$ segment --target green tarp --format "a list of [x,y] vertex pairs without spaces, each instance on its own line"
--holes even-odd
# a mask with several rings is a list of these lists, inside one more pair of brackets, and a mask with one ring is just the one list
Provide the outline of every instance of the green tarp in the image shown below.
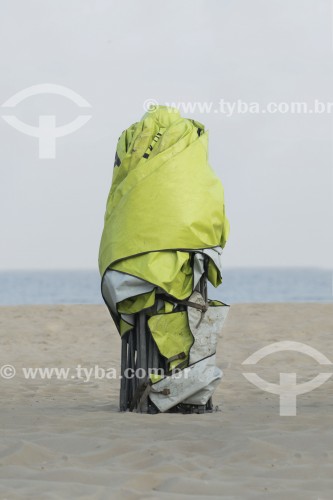
[[[137,265],[131,257],[153,251],[197,249],[219,246],[224,247],[228,236],[229,227],[224,208],[224,197],[222,184],[209,165],[207,147],[208,135],[203,125],[193,120],[182,118],[176,109],[159,106],[144,115],[143,119],[123,132],[118,142],[112,185],[107,202],[104,227],[99,252],[99,268],[102,276],[107,268],[124,259],[121,270],[131,272],[133,266]],[[138,265],[146,279],[152,278],[156,275],[150,272],[150,268],[151,254],[140,260]]]
[[[145,114],[140,122],[135,123],[123,132],[118,141],[111,189],[107,201],[104,226],[99,253],[99,267],[102,280],[107,271],[122,273],[141,279],[155,287],[142,294],[131,296],[114,305],[118,313],[113,316],[121,334],[132,328],[130,315],[153,304],[155,300],[155,289],[163,290],[171,296],[181,300],[188,298],[193,293],[193,252],[224,247],[229,234],[229,225],[225,212],[223,186],[208,162],[208,134],[203,124],[180,116],[178,110],[162,106],[157,106]],[[181,329],[186,355],[193,340],[186,325],[177,332],[167,331],[168,341],[166,345],[162,332],[163,325],[168,323],[170,316],[167,321],[158,318],[150,320],[159,349],[167,357],[173,356]],[[209,258],[208,279],[217,287],[221,282],[221,269]],[[173,307],[172,303],[166,302],[157,314],[170,313]],[[179,318],[184,316],[179,314],[174,317]]]

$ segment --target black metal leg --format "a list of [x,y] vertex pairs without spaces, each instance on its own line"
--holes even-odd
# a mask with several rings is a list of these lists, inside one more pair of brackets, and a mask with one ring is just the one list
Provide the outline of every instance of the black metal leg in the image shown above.
[[[147,342],[146,319],[145,312],[141,311],[138,315],[137,319],[139,327],[138,336],[137,338],[138,342],[138,357],[141,369],[138,373],[139,378],[138,381],[138,386],[141,387],[147,383],[148,379],[148,361],[149,353],[147,352],[149,348],[149,342]],[[146,413],[148,410],[147,397],[140,404],[139,411]]]
[[127,410],[127,406],[126,385],[125,372],[127,365],[127,335],[123,335],[121,341],[121,371],[120,394],[120,402],[119,400],[120,411],[125,411]]
[[134,339],[134,335],[133,330],[131,333],[130,331],[129,344],[129,362],[131,371],[129,375],[130,375],[129,383],[130,387],[129,394],[129,403],[133,398],[135,393],[136,387],[136,379],[135,375],[136,365],[135,360]]

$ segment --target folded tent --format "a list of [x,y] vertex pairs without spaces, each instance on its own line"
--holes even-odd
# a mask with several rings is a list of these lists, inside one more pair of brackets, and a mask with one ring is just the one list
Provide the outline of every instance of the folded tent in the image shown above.
[[[177,408],[194,410],[211,407],[211,396],[222,373],[215,365],[216,340],[228,310],[225,303],[207,300],[207,278],[216,288],[221,282],[221,254],[228,238],[229,224],[225,214],[223,185],[208,163],[208,135],[204,125],[194,120],[182,118],[177,109],[156,105],[146,113],[140,122],[135,123],[124,131],[118,140],[111,189],[108,197],[99,254],[99,267],[102,280],[102,294],[122,338],[122,377],[120,395],[120,410],[135,409],[143,411],[166,411]],[[148,374],[150,368],[163,368],[164,374]],[[136,374],[130,380],[127,376],[129,367]],[[172,374],[174,368],[182,369],[180,373]],[[139,378],[137,371],[142,368]]]

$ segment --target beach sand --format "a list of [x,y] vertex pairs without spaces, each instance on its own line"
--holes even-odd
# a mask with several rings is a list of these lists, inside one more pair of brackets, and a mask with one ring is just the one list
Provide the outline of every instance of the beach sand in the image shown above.
[[[271,343],[285,340],[305,343],[320,351],[333,361],[333,304],[249,304],[232,306],[218,345],[218,364],[225,374],[213,400],[220,410],[211,414],[197,415],[166,414],[148,415],[118,412],[119,380],[94,377],[89,381],[77,378],[76,365],[88,368],[119,368],[120,340],[105,306],[52,306],[4,307],[0,309],[1,365],[9,364],[16,368],[16,376],[9,379],[0,378],[1,401],[0,424],[0,500],[25,499],[43,500],[70,499],[177,499],[200,498],[292,500],[333,500],[333,377],[317,389],[297,397],[297,416],[279,416],[279,396],[258,389],[243,376],[242,372],[255,372],[268,382],[279,383],[279,372],[296,373],[298,384],[311,379],[321,372],[333,372],[333,365],[322,366],[309,356],[296,352],[283,352],[271,354],[254,366],[246,366],[241,363],[255,351]],[[62,367],[71,369],[68,380],[24,379],[22,367]]]

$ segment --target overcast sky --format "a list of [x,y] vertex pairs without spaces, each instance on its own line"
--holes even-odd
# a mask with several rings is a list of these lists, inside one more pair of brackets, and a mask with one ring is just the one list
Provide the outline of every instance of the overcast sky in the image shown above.
[[[144,112],[143,103],[148,99],[156,99],[160,104],[184,102],[213,103],[211,112],[202,113],[198,108],[183,115],[204,123],[210,134],[210,162],[224,184],[227,211],[231,226],[230,239],[224,251],[224,266],[304,266],[333,267],[332,180],[333,114],[237,113],[227,116],[219,110],[219,99],[257,103],[304,101],[311,107],[316,99],[325,102],[333,101],[332,9],[330,0],[188,0],[161,2],[149,0],[132,1],[96,0],[3,0],[1,4],[0,31],[1,60],[0,105],[23,89],[42,84],[56,84],[71,89],[90,104],[91,108],[82,108],[64,96],[47,94],[31,96],[11,108],[0,107],[1,150],[0,217],[1,232],[0,269],[21,269],[96,268],[106,200],[110,186],[116,142],[122,130],[141,118]],[[90,120],[74,133],[56,139],[56,159],[39,159],[38,139],[17,131],[1,117],[13,114],[23,122],[37,127],[41,115],[55,115],[58,127],[82,115],[91,115]]]

